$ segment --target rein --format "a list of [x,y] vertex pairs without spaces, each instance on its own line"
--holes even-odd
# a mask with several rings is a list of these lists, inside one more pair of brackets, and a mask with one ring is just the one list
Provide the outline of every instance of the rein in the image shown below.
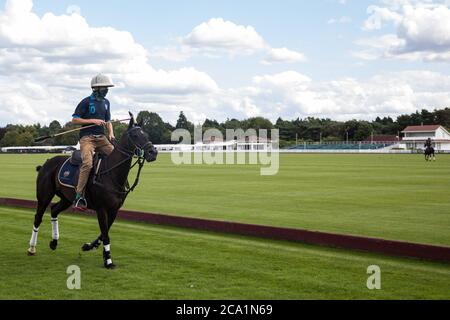
[[[143,167],[145,163],[145,148],[152,143],[148,142],[142,147],[138,145],[133,141],[130,138],[129,132],[140,128],[135,128],[127,132],[127,143],[129,148],[131,141],[134,146],[134,150],[126,149],[122,148],[117,142],[116,140],[111,141],[115,149],[127,157],[117,164],[112,167],[95,174],[93,184],[101,186],[108,191],[120,194],[125,196],[125,198],[138,186],[141,172]],[[105,186],[96,179],[110,173],[115,169],[121,166],[125,163],[135,157],[138,157],[134,164],[129,168],[130,172],[138,164],[138,171],[134,183],[130,188],[128,181],[128,179],[125,186],[116,186],[125,191],[118,191],[114,189],[109,188]]]

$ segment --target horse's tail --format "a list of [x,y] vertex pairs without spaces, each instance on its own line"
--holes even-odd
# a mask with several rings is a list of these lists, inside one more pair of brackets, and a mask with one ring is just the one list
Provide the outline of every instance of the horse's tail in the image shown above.
[[40,165],[36,167],[36,171],[39,172],[40,172],[40,171],[42,168],[42,166]]

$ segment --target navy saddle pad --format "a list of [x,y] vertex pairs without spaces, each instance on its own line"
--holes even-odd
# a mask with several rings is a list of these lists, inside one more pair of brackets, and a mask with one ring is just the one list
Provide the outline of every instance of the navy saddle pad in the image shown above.
[[71,158],[68,158],[61,168],[58,175],[58,179],[60,184],[66,187],[72,188],[76,188],[77,182],[78,184],[78,179],[80,167],[79,165],[75,165],[71,162]]
[[[61,168],[58,175],[58,179],[60,184],[66,187],[72,188],[76,188],[78,181],[79,173],[82,162],[81,152],[78,150],[73,152],[71,157],[67,159]],[[97,164],[106,156],[100,153],[95,153],[93,161],[93,168],[97,168]]]

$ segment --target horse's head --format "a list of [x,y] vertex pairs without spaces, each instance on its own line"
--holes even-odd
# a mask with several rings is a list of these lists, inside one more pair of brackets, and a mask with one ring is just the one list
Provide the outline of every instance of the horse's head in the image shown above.
[[133,116],[131,114],[131,119],[127,131],[122,139],[122,143],[126,145],[129,151],[141,156],[143,155],[147,162],[154,162],[157,158],[158,152],[152,143],[149,139],[148,135],[142,130],[142,123],[136,123]]

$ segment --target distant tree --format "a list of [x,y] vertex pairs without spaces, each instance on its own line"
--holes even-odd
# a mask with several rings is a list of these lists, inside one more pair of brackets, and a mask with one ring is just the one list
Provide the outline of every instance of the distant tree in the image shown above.
[[[397,123],[398,125],[401,129],[402,130],[411,125],[417,125],[417,123],[413,123],[412,119],[410,115],[401,115],[397,117]],[[419,124],[420,126],[420,123]]]
[[2,140],[5,135],[7,131],[7,128],[5,127],[0,127],[0,141]]
[[1,142],[2,147],[26,146],[30,146],[34,144],[34,138],[37,138],[38,131],[35,126],[23,126],[7,126],[7,131],[4,136]]
[[345,135],[345,127],[344,123],[340,122],[332,121],[324,125],[322,129],[323,133],[323,140],[326,141],[342,141],[342,137],[346,136]]
[[8,130],[1,141],[1,146],[3,147],[7,147],[18,146],[17,143],[19,132],[16,130]]
[[217,129],[221,131],[223,131],[224,128],[223,127],[218,121],[209,119],[206,119],[203,124],[202,126],[204,131],[205,131],[209,129]]
[[165,124],[166,129],[170,132],[173,132],[176,128],[169,123],[167,121]]
[[344,131],[345,129],[345,139],[347,139],[347,138],[351,141],[353,141],[355,139],[356,133],[358,129],[358,121],[356,120],[353,120],[345,122]]
[[176,125],[176,129],[185,129],[189,130],[189,123],[183,111],[181,111],[178,119]]
[[34,142],[34,138],[32,132],[28,131],[24,131],[20,133],[19,133],[17,137],[16,138],[15,145],[18,146],[32,146]]
[[225,129],[232,129],[234,130],[243,128],[242,122],[236,119],[228,119],[223,123],[220,125]]
[[422,114],[417,111],[415,113],[411,114],[410,118],[411,120],[412,125],[420,125],[424,124],[424,119],[422,118]]
[[144,131],[148,134],[151,141],[155,144],[162,144],[169,143],[171,134],[171,130],[168,130],[167,126],[163,121],[161,117],[157,113],[153,113],[146,111],[141,111],[138,115],[137,120],[140,124],[142,121],[142,127]]
[[61,124],[57,121],[55,120],[53,121],[52,121],[48,127],[50,134],[56,134],[60,132],[62,128]]
[[128,128],[128,124],[118,122],[114,122],[113,124],[112,122],[113,129],[116,139],[118,139],[118,141],[127,130]]
[[373,131],[373,128],[369,122],[364,121],[360,121],[358,124],[358,126],[354,136],[355,141],[363,141],[370,137]]
[[181,111],[178,119],[176,125],[175,129],[185,129],[189,131],[191,135],[192,139],[192,142],[194,142],[194,124],[188,121],[183,111]]
[[274,126],[271,121],[265,118],[261,117],[253,117],[255,118],[250,118],[244,121],[243,122],[244,129],[253,129],[257,130],[264,129],[269,130],[274,128]]
[[434,112],[433,113],[428,111],[428,110],[423,109],[421,112],[421,118],[424,125],[431,125],[436,123],[436,118]]
[[220,124],[215,120],[206,119],[203,124],[203,127],[206,128],[217,128],[217,129],[221,128]]
[[[60,145],[77,145],[79,140],[79,132],[72,132],[55,138],[55,144]],[[61,131],[65,132],[73,129],[78,128],[78,126],[73,124],[72,122],[67,122],[64,126]]]
[[441,110],[437,110],[433,113],[435,114],[436,124],[440,124],[444,126],[445,127],[450,128],[450,108],[446,108]]
[[298,137],[296,132],[296,128],[293,122],[291,121],[287,121],[283,120],[281,117],[277,119],[275,126],[279,131],[280,136],[280,140],[285,141],[295,141]]

